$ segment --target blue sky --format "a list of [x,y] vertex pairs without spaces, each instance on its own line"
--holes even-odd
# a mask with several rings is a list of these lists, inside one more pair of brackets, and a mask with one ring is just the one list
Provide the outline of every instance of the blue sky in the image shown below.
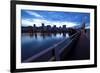
[[33,24],[36,24],[36,26],[41,26],[41,23],[45,23],[45,25],[52,25],[50,26],[56,25],[58,27],[64,25],[66,25],[66,27],[81,26],[83,19],[86,23],[86,26],[89,27],[90,23],[90,14],[89,13],[85,13],[71,12],[62,12],[48,11],[43,11],[29,10],[21,10],[21,17],[22,21],[20,22],[22,22],[22,26],[33,26]]

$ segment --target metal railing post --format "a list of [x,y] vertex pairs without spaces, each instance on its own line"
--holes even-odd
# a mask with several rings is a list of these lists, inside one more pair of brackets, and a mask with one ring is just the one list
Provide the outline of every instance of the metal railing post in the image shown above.
[[55,46],[54,50],[55,56],[56,61],[60,61],[60,58],[59,51]]

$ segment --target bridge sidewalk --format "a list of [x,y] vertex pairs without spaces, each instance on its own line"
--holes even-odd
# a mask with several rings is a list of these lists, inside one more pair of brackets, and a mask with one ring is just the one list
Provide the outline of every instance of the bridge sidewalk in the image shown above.
[[90,41],[87,37],[85,33],[81,31],[81,36],[80,34],[79,40],[78,40],[76,45],[75,48],[73,48],[71,52],[68,54],[68,58],[66,59],[71,60],[75,60],[88,59],[90,58]]

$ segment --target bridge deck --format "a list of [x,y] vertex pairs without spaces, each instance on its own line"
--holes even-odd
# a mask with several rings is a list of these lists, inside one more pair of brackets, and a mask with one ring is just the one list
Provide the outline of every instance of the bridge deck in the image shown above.
[[78,41],[77,42],[75,48],[73,48],[69,54],[68,54],[66,59],[69,60],[76,60],[89,59],[90,57],[90,40],[89,39],[84,32],[81,32],[81,34]]
[[58,61],[63,60],[61,61],[66,60],[76,60],[89,59],[90,57],[90,41],[87,36],[84,32],[81,31],[77,33],[72,36],[72,38],[68,39],[66,39],[60,42],[49,48],[48,48],[45,50],[31,57],[24,61],[25,62],[41,61],[54,61],[52,60]]

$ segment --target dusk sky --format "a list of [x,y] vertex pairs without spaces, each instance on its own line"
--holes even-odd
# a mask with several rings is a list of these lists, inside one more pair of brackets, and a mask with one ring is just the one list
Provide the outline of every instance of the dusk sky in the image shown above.
[[33,26],[33,24],[36,24],[37,27],[42,25],[40,24],[43,23],[46,25],[44,26],[48,25],[52,25],[50,26],[56,25],[58,27],[64,25],[66,25],[66,27],[81,26],[83,19],[86,23],[86,26],[89,27],[90,23],[90,14],[89,13],[85,13],[71,12],[62,12],[48,11],[44,11],[30,10],[21,10],[21,16],[22,22],[21,20],[22,26]]

